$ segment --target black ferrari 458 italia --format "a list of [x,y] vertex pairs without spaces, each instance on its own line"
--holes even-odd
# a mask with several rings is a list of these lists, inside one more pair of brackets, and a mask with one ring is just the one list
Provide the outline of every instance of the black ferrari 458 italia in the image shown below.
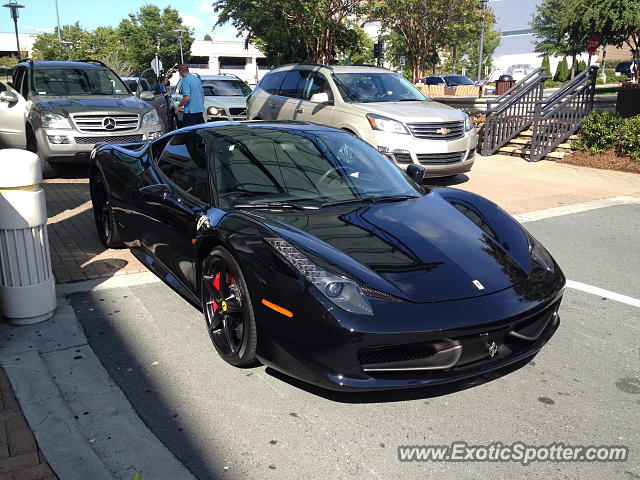
[[403,388],[447,382],[474,376],[532,358],[559,326],[558,310],[566,281],[560,269],[544,247],[502,209],[483,197],[458,189],[421,187],[423,167],[410,165],[407,175],[371,146],[346,132],[303,122],[224,122],[181,129],[143,145],[99,145],[92,154],[90,185],[96,224],[103,243],[109,247],[127,246],[154,273],[204,314],[206,327],[217,352],[227,362],[240,368],[262,363],[288,375],[333,390],[355,390]]

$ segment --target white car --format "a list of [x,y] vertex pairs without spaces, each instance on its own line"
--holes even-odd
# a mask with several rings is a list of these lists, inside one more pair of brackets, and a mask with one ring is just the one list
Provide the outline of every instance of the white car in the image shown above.
[[401,76],[384,68],[368,66],[330,66],[314,64],[295,64],[279,67],[266,74],[247,100],[247,117],[253,120],[298,120],[315,122],[350,132],[372,145],[403,169],[414,163],[424,166],[427,175],[432,177],[456,175],[470,170],[475,158],[478,136],[468,115],[449,106],[432,101]]
[[[251,88],[243,81],[234,75],[223,74],[221,75],[203,75],[199,76],[201,80],[205,96],[203,116],[206,122],[230,120],[237,121],[246,120],[246,101],[248,96],[251,92]],[[182,98],[179,80],[172,98],[173,104],[178,105]]]

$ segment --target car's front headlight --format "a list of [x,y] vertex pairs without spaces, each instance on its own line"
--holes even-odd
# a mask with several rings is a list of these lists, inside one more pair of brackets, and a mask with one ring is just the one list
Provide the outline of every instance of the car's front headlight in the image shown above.
[[49,112],[45,112],[39,115],[39,119],[40,123],[43,128],[58,129],[70,129],[72,128],[67,118],[61,115],[56,114]]
[[153,109],[143,115],[142,124],[144,126],[155,125],[160,123],[160,119],[155,109]]
[[552,257],[546,249],[534,238],[530,235],[527,235],[529,243],[529,251],[530,257],[532,264],[532,268],[534,264],[552,273],[555,269],[555,264]]
[[214,116],[219,116],[224,115],[224,110],[220,107],[219,107],[212,106],[207,108],[207,115]]
[[473,123],[471,120],[469,115],[467,114],[465,114],[464,124],[464,128],[467,132],[472,130],[474,127]]
[[366,116],[371,126],[374,130],[378,130],[383,131],[388,133],[409,134],[409,132],[403,123],[389,118],[374,114],[367,114]]
[[284,239],[277,237],[265,239],[282,257],[299,271],[301,275],[317,288],[327,298],[339,307],[349,312],[364,315],[372,315],[372,309],[358,284],[346,278],[328,272],[312,262]]

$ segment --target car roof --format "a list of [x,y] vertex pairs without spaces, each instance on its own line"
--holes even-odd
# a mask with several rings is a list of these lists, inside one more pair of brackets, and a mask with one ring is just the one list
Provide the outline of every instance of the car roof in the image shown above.
[[333,128],[324,125],[311,122],[291,120],[272,121],[270,120],[265,121],[261,120],[248,120],[246,121],[226,121],[212,122],[186,127],[177,131],[168,132],[172,135],[184,131],[224,131],[232,128],[243,127],[252,129],[257,128],[270,128],[289,132],[312,133],[329,132],[350,134],[346,131]]
[[242,80],[238,78],[238,77],[230,75],[200,75],[200,77],[201,81],[212,80]]
[[385,68],[372,65],[327,65],[311,63],[296,63],[292,64],[282,65],[273,69],[270,73],[277,71],[302,70],[318,70],[325,69],[335,73],[360,73],[364,72],[371,73],[381,73],[392,74],[393,72]]
[[103,66],[98,64],[87,62],[61,61],[41,61],[29,62],[23,61],[18,64],[24,66],[32,66],[36,68],[62,68],[60,67],[76,68],[93,69],[108,70],[108,67]]

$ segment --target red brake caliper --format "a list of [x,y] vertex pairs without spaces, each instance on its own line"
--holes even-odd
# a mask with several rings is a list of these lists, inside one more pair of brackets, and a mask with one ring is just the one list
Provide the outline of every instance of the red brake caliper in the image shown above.
[[[216,290],[220,291],[220,273],[218,272],[215,276],[213,280],[213,285]],[[214,312],[216,312],[219,307],[218,305],[213,298],[211,299]]]

